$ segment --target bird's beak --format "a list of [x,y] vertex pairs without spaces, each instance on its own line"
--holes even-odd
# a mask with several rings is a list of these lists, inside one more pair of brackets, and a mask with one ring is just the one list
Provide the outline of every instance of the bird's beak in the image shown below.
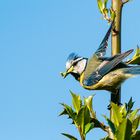
[[63,78],[65,78],[68,74],[72,72],[74,68],[72,65],[66,72],[62,72],[60,73]]

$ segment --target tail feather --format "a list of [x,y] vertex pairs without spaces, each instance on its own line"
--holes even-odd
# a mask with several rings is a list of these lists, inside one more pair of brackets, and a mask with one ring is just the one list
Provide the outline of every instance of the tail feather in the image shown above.
[[126,74],[139,75],[140,75],[140,66],[131,66],[133,67],[126,68],[124,71]]

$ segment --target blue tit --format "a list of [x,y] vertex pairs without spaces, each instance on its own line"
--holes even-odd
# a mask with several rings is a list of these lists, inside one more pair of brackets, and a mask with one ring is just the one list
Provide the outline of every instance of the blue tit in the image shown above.
[[138,74],[140,74],[140,66],[131,66],[121,61],[124,59],[131,53],[134,51],[132,50],[130,50],[125,52],[121,54],[118,54],[114,56],[110,57],[104,57],[106,53],[106,51],[108,44],[108,40],[111,32],[112,26],[113,25],[111,25],[105,36],[102,41],[97,50],[92,56],[90,59],[76,55],[75,53],[71,53],[68,57],[67,61],[66,62],[66,72],[60,74],[65,78],[68,74],[70,74],[78,81],[79,81],[82,87],[89,90],[105,90],[113,92],[115,92],[125,80]]

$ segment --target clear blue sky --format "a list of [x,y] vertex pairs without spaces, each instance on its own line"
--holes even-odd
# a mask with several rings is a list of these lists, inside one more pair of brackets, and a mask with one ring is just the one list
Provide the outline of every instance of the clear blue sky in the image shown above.
[[[109,113],[106,109],[110,99],[110,94],[104,91],[100,92],[94,91],[87,91],[80,87],[79,83],[77,82],[70,76],[65,80],[61,78],[59,72],[65,70],[65,61],[69,53],[76,52],[82,56],[89,57],[95,51],[108,28],[107,23],[101,19],[100,13],[98,12],[96,0],[87,0],[89,1],[81,0],[4,0],[0,2],[0,140],[65,140],[67,139],[59,133],[64,132],[72,134],[79,138],[79,136],[74,126],[70,125],[71,122],[65,117],[58,117],[58,115],[62,109],[59,103],[64,102],[71,105],[71,97],[69,91],[70,88],[73,92],[80,94],[82,96],[88,96],[96,93],[95,99],[93,104],[98,116],[101,121],[105,121],[101,114],[109,115]],[[132,48],[136,48],[136,44],[140,44],[140,21],[139,17],[140,11],[139,4],[140,6],[140,1],[134,0],[125,6],[123,10],[122,35],[122,52]],[[140,93],[139,95],[140,87],[140,77],[139,77],[128,80],[122,87],[122,102],[128,101],[132,95],[136,102],[134,107],[140,107]],[[97,140],[106,135],[100,130],[94,130],[87,136],[87,140],[93,139]]]

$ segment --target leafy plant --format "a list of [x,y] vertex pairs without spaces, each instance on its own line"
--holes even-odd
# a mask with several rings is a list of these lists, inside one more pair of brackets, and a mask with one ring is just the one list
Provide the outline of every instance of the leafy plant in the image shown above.
[[128,64],[136,64],[140,65],[140,49],[138,45],[135,53],[131,60],[127,61]]
[[98,8],[100,12],[103,16],[103,18],[109,22],[112,22],[115,18],[115,12],[111,6],[111,8],[107,8],[107,4],[108,0],[97,0],[98,6]]
[[[140,115],[138,115],[139,109],[132,110],[132,108],[134,104],[134,101],[133,103],[132,98],[130,98],[129,102],[121,106],[116,105],[118,104],[111,103],[112,111],[112,118],[111,120],[105,116],[105,120],[106,119],[111,130],[113,134],[113,140],[131,140],[135,138],[136,139],[140,137],[139,133],[138,129],[137,131],[140,121]],[[137,133],[137,137],[136,135]]]
[[[70,120],[71,118],[73,124],[75,125],[80,135],[81,139],[81,140],[85,140],[87,133],[89,133],[92,129],[97,127],[103,129],[105,132],[107,128],[107,127],[99,121],[96,118],[96,114],[94,110],[93,109],[92,104],[93,96],[89,96],[88,98],[84,98],[84,99],[83,103],[80,96],[75,94],[72,91],[71,93],[72,97],[72,101],[73,107],[71,107],[65,104],[61,104],[64,108],[64,110],[60,113],[60,117],[62,115],[67,115]],[[76,140],[77,138],[69,134],[62,133],[63,135],[72,140]]]
[[[112,117],[111,121],[107,116],[104,116],[104,117],[108,124],[108,126],[105,125],[97,119],[95,111],[93,110],[93,106],[92,104],[93,100],[93,96],[89,96],[89,97],[83,99],[83,101],[82,101],[80,96],[75,94],[72,92],[71,91],[72,99],[72,103],[73,107],[71,107],[63,103],[62,105],[64,109],[63,110],[60,114],[60,116],[65,115],[67,115],[69,119],[73,120],[72,121],[72,124],[75,125],[80,135],[81,139],[81,140],[85,140],[86,139],[86,135],[92,130],[96,128],[99,128],[106,132],[107,132],[108,135],[104,138],[101,140],[139,140],[140,136],[140,130],[138,130],[138,127],[140,123],[140,115],[138,115],[139,109],[133,110],[132,109],[134,103],[132,100],[132,98],[130,98],[129,102],[121,106],[116,105],[118,104],[111,103],[112,113]],[[61,133],[65,136],[71,140],[78,140],[77,138],[71,135],[66,133]]]
[[[139,110],[140,109],[137,109],[133,110],[132,108],[134,104],[131,97],[129,101],[130,102],[123,104],[125,105],[118,105],[120,102],[120,97],[121,92],[116,92],[111,94],[111,101],[112,101],[110,105],[111,106],[110,115],[111,113],[110,118],[106,116],[104,116],[104,117],[107,122],[108,126],[104,125],[104,123],[103,123],[98,120],[92,104],[93,100],[93,96],[90,96],[82,100],[80,96],[75,94],[71,92],[72,97],[72,101],[73,107],[63,103],[62,105],[64,109],[60,114],[60,116],[65,115],[67,115],[70,120],[71,118],[73,124],[77,129],[81,138],[81,140],[85,140],[88,133],[96,128],[99,128],[106,132],[107,132],[107,136],[101,140],[140,140],[140,130],[138,130],[138,128],[140,124],[140,115],[138,114]],[[130,1],[131,0],[112,0],[110,8],[106,7],[108,6],[108,0],[97,0],[99,10],[103,17],[103,18],[109,22],[113,22],[112,33],[112,39],[111,37],[112,43],[112,55],[117,55],[115,54],[121,53],[121,18],[122,8],[126,3]],[[140,65],[140,50],[138,46],[135,54],[132,59],[126,62],[126,63],[131,64],[136,64]],[[70,134],[62,133],[62,135],[66,136],[68,139],[73,140],[79,140]]]

